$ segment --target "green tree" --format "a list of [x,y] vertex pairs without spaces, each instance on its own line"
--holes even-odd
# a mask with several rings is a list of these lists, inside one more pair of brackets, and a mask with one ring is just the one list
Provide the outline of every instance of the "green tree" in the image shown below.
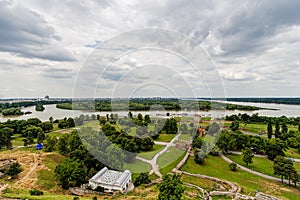
[[282,156],[286,155],[284,154],[284,150],[288,149],[287,144],[283,141],[277,138],[275,139],[271,139],[267,142],[266,147],[266,155],[267,155],[269,159],[274,160],[278,155]]
[[51,115],[49,118],[49,122],[52,123],[53,123],[53,117]]
[[41,143],[45,140],[45,136],[44,132],[39,132],[37,138],[37,143]]
[[64,162],[57,166],[54,171],[57,178],[59,182],[63,189],[67,189],[70,187],[72,187],[79,186],[85,182],[86,170],[83,164],[77,160],[73,160],[69,158],[67,158]]
[[135,179],[134,184],[134,186],[137,187],[143,184],[147,184],[151,183],[151,180],[149,178],[148,173],[142,173]]
[[202,150],[198,150],[200,151],[195,152],[195,156],[194,161],[198,164],[202,165],[204,163],[204,159],[206,155],[205,154]]
[[281,181],[283,182],[283,178],[287,178],[289,180],[289,184],[290,184],[290,180],[296,178],[294,175],[294,174],[296,171],[294,167],[293,166],[293,162],[289,159],[287,159],[281,156],[277,156],[274,161],[273,170],[274,168],[274,173],[275,175],[279,175],[281,177]]
[[216,122],[214,122],[210,124],[208,128],[208,133],[209,135],[213,135],[219,132],[220,131],[220,127],[218,123]]
[[287,133],[288,133],[288,128],[285,122],[283,125],[282,123],[282,129],[281,127],[282,132],[281,136]]
[[158,186],[160,192],[158,196],[158,200],[177,200],[181,199],[183,193],[185,189],[184,188],[180,179],[180,176],[176,174],[172,175],[171,175],[168,174],[163,177],[163,182],[161,182]]
[[273,138],[272,137],[273,131],[272,127],[272,123],[271,120],[269,120],[267,128],[267,134],[269,139]]
[[231,123],[230,128],[233,132],[234,131],[238,130],[239,126],[239,121],[237,120],[235,120]]
[[12,137],[14,130],[10,128],[6,127],[5,127],[1,129],[0,130],[0,150],[2,147],[11,148],[12,146],[12,142],[11,144]]
[[192,143],[192,147],[195,148],[201,149],[199,148],[201,148],[203,143],[203,139],[199,137],[195,137]]
[[254,155],[251,149],[247,147],[243,150],[243,152],[242,157],[243,155],[243,160],[246,164],[247,166],[252,163],[253,163],[253,160],[252,160],[254,156]]
[[128,114],[128,118],[132,119],[133,115],[131,111],[129,111]]
[[146,124],[150,124],[151,123],[151,119],[149,115],[145,115],[144,120],[144,121]]
[[69,135],[65,134],[61,136],[58,140],[57,145],[57,149],[59,153],[63,155],[67,155],[70,152],[68,147]]
[[280,125],[278,121],[278,119],[275,124],[275,138],[280,138],[281,133],[280,132]]
[[5,172],[5,174],[14,178],[15,177],[22,171],[22,167],[21,166],[18,162],[14,162]]
[[236,171],[237,169],[237,164],[233,162],[229,164],[229,167],[231,171]]

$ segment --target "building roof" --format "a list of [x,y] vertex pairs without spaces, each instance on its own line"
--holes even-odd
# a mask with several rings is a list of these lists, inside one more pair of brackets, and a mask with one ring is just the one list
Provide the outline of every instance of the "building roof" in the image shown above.
[[131,172],[128,170],[126,170],[123,172],[118,171],[110,170],[109,171],[107,167],[105,167],[102,169],[95,175],[89,180],[100,184],[113,185],[121,186],[126,180],[128,176],[131,176]]

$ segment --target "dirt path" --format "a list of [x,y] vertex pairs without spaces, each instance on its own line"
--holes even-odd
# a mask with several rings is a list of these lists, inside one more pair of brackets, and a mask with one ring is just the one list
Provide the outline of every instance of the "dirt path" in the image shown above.
[[8,185],[9,184],[5,184],[1,186],[0,189],[0,194],[2,194],[2,191],[6,189]]
[[25,175],[22,179],[17,182],[16,185],[21,185],[25,184],[28,180],[31,174],[35,171],[39,164],[36,154],[33,154],[34,158],[33,161],[34,159],[34,163],[33,165],[30,169]]

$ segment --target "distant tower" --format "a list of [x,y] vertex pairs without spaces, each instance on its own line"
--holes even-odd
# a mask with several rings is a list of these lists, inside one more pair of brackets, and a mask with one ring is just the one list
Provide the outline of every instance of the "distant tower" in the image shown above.
[[46,100],[49,100],[49,96],[47,94],[45,97]]

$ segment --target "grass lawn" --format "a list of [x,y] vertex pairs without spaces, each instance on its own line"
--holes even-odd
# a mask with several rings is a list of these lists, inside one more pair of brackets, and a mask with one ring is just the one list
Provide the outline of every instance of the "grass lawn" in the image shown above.
[[172,163],[168,165],[163,168],[160,168],[160,171],[162,175],[165,175],[169,173],[172,169],[176,167],[179,162],[184,158],[185,154],[183,154],[173,162]]
[[267,128],[267,124],[260,123],[256,123],[246,124],[246,125],[242,123],[240,123],[240,129],[242,129],[249,132],[257,133],[265,131]]
[[190,134],[182,134],[179,136],[179,140],[190,141],[192,138]]
[[153,147],[153,150],[151,151],[138,153],[138,156],[146,159],[151,160],[154,156],[156,154],[160,151],[166,146],[162,145],[159,145],[155,144]]
[[129,163],[124,163],[123,169],[125,170],[126,169],[130,170],[132,173],[136,173],[149,172],[151,171],[151,165],[145,162],[135,159],[133,162]]
[[161,133],[157,139],[155,141],[165,142],[169,142],[177,135],[175,134],[169,134]]
[[300,193],[299,189],[292,187],[287,186],[278,182],[272,181],[266,179],[252,174],[241,170],[234,172],[230,171],[228,163],[224,161],[221,157],[216,157],[210,155],[209,154],[205,160],[203,165],[199,165],[194,162],[194,158],[190,157],[186,163],[182,168],[182,170],[187,172],[194,173],[202,174],[223,179],[234,182],[238,184],[242,187],[242,193],[247,194],[251,193],[251,195],[255,195],[255,191],[258,190],[268,194],[276,196],[285,199],[299,199]]
[[46,168],[39,171],[38,177],[37,184],[39,187],[39,189],[46,190],[50,190],[57,186],[57,182],[55,178],[55,174],[54,173],[55,167],[64,161],[65,157],[57,153],[52,153],[54,154],[49,154],[45,155],[43,162]]
[[[168,168],[172,166],[169,166],[174,163],[174,168],[177,164],[178,159],[185,155],[185,151],[181,150],[182,149],[178,149],[175,147],[170,147],[167,151],[160,156],[159,156],[158,160],[158,164],[161,170],[162,169],[168,167]],[[171,167],[170,171],[172,169]]]
[[258,172],[279,178],[280,178],[279,176],[275,176],[273,172],[273,161],[270,160],[266,158],[254,157],[253,158],[253,163],[249,164],[249,166],[246,166],[242,159],[244,157],[241,155],[226,155],[228,158],[237,163],[243,166]]
[[290,148],[290,149],[284,152],[286,157],[294,158],[299,159],[300,159],[300,153],[298,153],[296,149]]
[[91,128],[99,130],[100,129],[100,125],[98,120],[94,120],[96,121],[84,121],[83,125],[77,127],[91,127]]
[[14,134],[13,137],[12,142],[12,146],[23,146],[24,144],[23,139],[26,139],[26,137],[22,137],[22,134]]
[[216,183],[217,182],[206,179],[204,179],[196,177],[190,176],[183,174],[181,176],[181,180],[184,182],[186,182],[200,187],[204,189],[209,192],[210,190],[211,192],[214,187],[215,189],[216,184]]
[[[249,166],[245,166],[247,165],[242,161],[242,155],[225,155],[233,161],[243,166],[253,170],[256,171],[272,176],[280,178],[279,176],[275,176],[273,172],[273,161],[270,160],[266,158],[254,157],[253,158],[253,163],[249,164]],[[297,171],[300,172],[300,164],[298,163],[294,163],[294,166]]]

